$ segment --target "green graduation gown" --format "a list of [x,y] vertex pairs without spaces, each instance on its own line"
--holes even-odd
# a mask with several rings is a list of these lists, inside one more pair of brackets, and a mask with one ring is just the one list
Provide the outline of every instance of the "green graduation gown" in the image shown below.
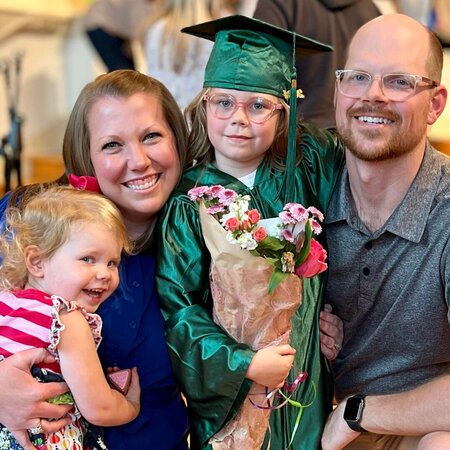
[[[276,217],[284,205],[283,196],[277,197],[284,173],[270,168],[268,162],[262,162],[257,170],[254,188],[250,190],[234,177],[220,171],[211,164],[196,166],[185,172],[180,183],[163,210],[156,235],[158,248],[157,285],[161,308],[166,321],[166,336],[175,375],[188,402],[191,424],[191,450],[209,449],[208,441],[222,426],[235,416],[251,385],[245,375],[254,353],[251,349],[228,336],[212,319],[212,301],[209,289],[209,276],[210,256],[203,240],[197,206],[187,196],[188,190],[195,186],[220,184],[226,187],[251,196],[251,207],[259,210],[263,218]],[[307,370],[308,378],[295,392],[294,398],[304,404],[313,403],[305,409],[291,449],[312,450],[320,448],[320,439],[325,419],[332,406],[332,380],[329,364],[320,353],[318,320],[324,292],[325,273],[304,281],[303,302],[292,321],[291,345],[297,350],[289,380],[293,381],[300,371]],[[289,188],[289,201],[316,207],[325,212],[344,158],[343,147],[334,134],[304,125],[300,146],[304,158],[296,168],[294,185]],[[289,405],[271,413],[271,449],[284,450],[291,439],[299,409]]]

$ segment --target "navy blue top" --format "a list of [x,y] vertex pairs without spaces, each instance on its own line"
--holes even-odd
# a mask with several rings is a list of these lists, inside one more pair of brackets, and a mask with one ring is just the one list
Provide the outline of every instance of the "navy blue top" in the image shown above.
[[[117,366],[121,368],[137,367],[141,386],[141,412],[135,420],[128,424],[110,428],[105,426],[105,437],[109,450],[135,450],[147,448],[162,450],[187,450],[188,419],[186,409],[176,385],[168,354],[164,333],[164,324],[156,296],[154,272],[155,260],[152,255],[140,254],[123,258],[120,267],[120,283],[118,288],[110,298],[102,304],[98,311],[103,320],[102,342],[99,348],[99,356],[104,367]],[[2,223],[8,195],[0,199],[0,223]]]

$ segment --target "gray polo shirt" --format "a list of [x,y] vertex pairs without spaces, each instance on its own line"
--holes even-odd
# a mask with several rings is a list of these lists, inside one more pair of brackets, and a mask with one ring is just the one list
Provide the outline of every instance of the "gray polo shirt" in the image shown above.
[[410,389],[432,378],[450,371],[450,159],[428,145],[419,171],[403,200],[382,228],[371,234],[360,220],[351,201],[347,169],[343,171],[332,198],[326,218],[327,239],[329,254],[329,278],[325,299],[334,306],[334,311],[344,322],[344,346],[333,365],[338,400],[355,393],[376,394],[391,393]]

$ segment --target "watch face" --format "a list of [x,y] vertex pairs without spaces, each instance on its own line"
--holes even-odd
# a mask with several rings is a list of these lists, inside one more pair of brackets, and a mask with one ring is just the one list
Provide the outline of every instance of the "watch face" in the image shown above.
[[361,418],[361,415],[364,404],[364,399],[360,397],[351,397],[347,399],[346,406],[344,412],[344,420],[357,421]]

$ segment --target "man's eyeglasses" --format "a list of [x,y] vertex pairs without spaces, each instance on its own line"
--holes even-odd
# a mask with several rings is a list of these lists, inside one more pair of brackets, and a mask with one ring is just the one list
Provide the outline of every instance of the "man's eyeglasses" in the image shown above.
[[428,78],[419,75],[405,74],[400,73],[384,74],[380,76],[374,76],[366,72],[353,70],[336,70],[336,75],[338,90],[344,95],[351,98],[361,98],[371,86],[374,79],[380,80],[381,84],[381,89],[384,95],[389,99],[393,101],[404,101],[417,92],[418,88],[423,88],[430,89],[438,86],[438,83]]
[[262,97],[254,97],[245,102],[238,102],[234,96],[227,94],[215,94],[211,95],[204,95],[203,100],[207,102],[212,113],[217,119],[229,119],[237,110],[241,106],[245,111],[249,120],[254,123],[260,124],[265,122],[271,118],[275,110],[279,110],[284,107],[280,104],[274,103]]

